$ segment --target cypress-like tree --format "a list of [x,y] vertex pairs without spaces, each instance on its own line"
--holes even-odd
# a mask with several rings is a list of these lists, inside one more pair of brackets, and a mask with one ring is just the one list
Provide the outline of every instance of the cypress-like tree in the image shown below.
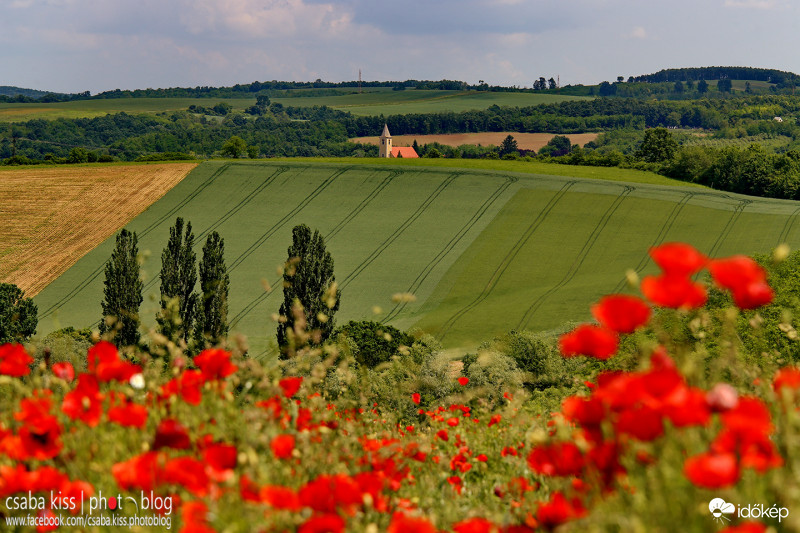
[[213,345],[219,344],[227,334],[228,330],[227,316],[228,312],[228,301],[229,277],[224,260],[224,240],[215,230],[209,235],[203,248],[203,257],[199,267],[200,281],[202,292],[196,314],[194,339],[197,348],[201,349],[208,344]]
[[197,280],[196,255],[193,250],[194,236],[192,232],[191,223],[187,222],[184,233],[184,220],[178,216],[175,224],[170,230],[170,237],[167,245],[162,254],[162,266],[160,274],[161,309],[156,318],[161,333],[173,341],[183,340],[188,342],[191,335],[192,324],[194,319],[197,296],[194,291]]
[[296,316],[296,304],[302,306],[305,323],[305,328],[298,328],[298,332],[310,335],[307,340],[310,345],[320,345],[328,338],[334,329],[334,315],[339,308],[340,292],[335,286],[334,263],[330,253],[326,249],[323,237],[316,231],[312,233],[309,227],[303,224],[293,228],[293,241],[288,250],[288,258],[284,271],[284,300],[279,310],[280,320],[277,330],[278,343],[284,356],[303,343],[295,335],[295,321],[300,315]]
[[[143,283],[140,277],[140,267],[137,259],[138,253],[138,241],[136,233],[123,229],[116,237],[116,245],[110,259],[105,266],[104,299],[101,303],[103,316],[99,326],[101,334],[111,331],[116,331],[112,341],[118,346],[136,345],[140,340],[139,323],[139,308],[143,300],[142,293]],[[106,317],[112,317],[116,321],[109,325]]]

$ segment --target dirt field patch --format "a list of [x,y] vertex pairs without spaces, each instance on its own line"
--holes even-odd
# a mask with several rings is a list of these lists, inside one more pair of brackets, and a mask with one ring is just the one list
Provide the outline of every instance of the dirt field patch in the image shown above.
[[[458,146],[466,144],[487,146],[492,145],[499,146],[508,135],[512,135],[517,142],[518,148],[526,150],[539,150],[548,143],[555,134],[547,133],[486,132],[481,133],[442,134],[434,135],[400,135],[392,137],[393,146],[411,146],[416,139],[419,145],[435,142],[449,146]],[[597,133],[566,134],[572,144],[577,144],[581,146],[597,138]],[[379,141],[378,136],[372,137],[361,137],[349,139],[353,142],[378,145]]]
[[170,164],[12,169],[0,171],[0,281],[17,284],[30,297],[35,295],[77,261],[82,256],[126,224],[176,185],[195,167],[195,163]]

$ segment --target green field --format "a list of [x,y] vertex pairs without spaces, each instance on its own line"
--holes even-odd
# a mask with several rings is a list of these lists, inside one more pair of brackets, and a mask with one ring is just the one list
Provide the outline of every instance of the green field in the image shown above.
[[[360,160],[360,164],[317,161],[209,162],[202,164],[170,192],[127,226],[140,236],[140,250],[150,251],[144,265],[146,294],[141,316],[151,326],[157,307],[159,257],[176,215],[192,221],[199,254],[206,235],[215,229],[225,237],[226,260],[231,276],[230,315],[234,331],[247,334],[253,355],[267,353],[276,328],[270,317],[280,306],[280,289],[265,293],[262,279],[272,287],[281,286],[277,269],[285,259],[293,225],[303,222],[322,231],[334,258],[337,280],[343,292],[338,322],[360,318],[385,319],[402,328],[419,326],[440,338],[446,348],[470,347],[510,329],[552,329],[569,320],[588,319],[588,305],[603,293],[622,289],[625,269],[651,270],[646,253],[650,245],[671,240],[686,240],[712,255],[766,252],[780,242],[800,246],[799,203],[738,196],[695,187],[562,176],[479,169],[378,164],[377,160]],[[99,321],[103,266],[114,245],[109,238],[34,298],[40,309],[39,335],[63,326],[92,327]],[[418,296],[414,303],[392,304],[391,295],[410,291]],[[567,171],[583,168],[550,166]]]
[[[577,99],[581,97],[546,94],[462,91],[418,90],[395,91],[389,90],[366,90],[362,93],[312,97],[306,96],[273,98],[272,101],[287,106],[303,107],[324,105],[359,115],[381,115],[451,111],[456,112],[475,109],[485,109],[493,105],[506,106],[528,106]],[[46,119],[95,117],[117,112],[136,113],[154,113],[186,110],[191,105],[210,107],[220,102],[226,102],[232,105],[235,111],[242,111],[255,103],[255,97],[249,98],[119,98],[50,103],[0,103],[0,122],[17,122],[40,118]]]

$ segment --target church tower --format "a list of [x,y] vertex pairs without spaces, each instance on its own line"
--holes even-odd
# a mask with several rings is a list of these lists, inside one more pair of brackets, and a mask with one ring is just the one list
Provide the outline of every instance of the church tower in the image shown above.
[[383,131],[380,137],[379,157],[383,158],[387,158],[391,157],[392,149],[392,138],[387,126],[385,123]]

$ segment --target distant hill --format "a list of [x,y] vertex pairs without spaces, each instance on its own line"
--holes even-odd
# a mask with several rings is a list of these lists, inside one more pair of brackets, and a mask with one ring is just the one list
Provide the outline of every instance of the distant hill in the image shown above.
[[14,86],[0,86],[0,95],[13,97],[19,95],[32,98],[40,98],[47,94],[54,94],[47,91],[44,91],[32,89],[22,88]]
[[708,80],[720,79],[743,80],[757,80],[782,85],[788,82],[797,81],[800,76],[794,73],[772,69],[732,66],[713,66],[711,67],[701,67],[664,69],[652,74],[640,75],[628,81],[655,83],[665,82]]

